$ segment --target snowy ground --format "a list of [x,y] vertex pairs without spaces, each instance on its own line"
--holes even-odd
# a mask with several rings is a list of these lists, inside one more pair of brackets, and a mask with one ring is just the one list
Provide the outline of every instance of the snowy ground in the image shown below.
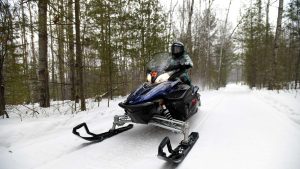
[[100,143],[90,144],[72,134],[71,131],[74,126],[85,121],[94,132],[103,132],[110,129],[114,114],[123,114],[123,110],[116,105],[125,98],[114,99],[109,109],[106,102],[101,102],[99,106],[90,104],[90,111],[80,112],[75,115],[69,113],[65,114],[63,108],[57,113],[51,113],[54,108],[43,110],[45,112],[33,117],[27,112],[22,114],[24,108],[19,108],[15,114],[11,113],[13,118],[0,120],[0,169],[105,169],[156,169],[171,168],[192,169],[196,168],[211,169],[300,169],[300,91],[282,91],[250,90],[245,86],[230,84],[226,88],[215,91],[206,91],[201,93],[202,105],[196,115],[190,120],[191,130],[199,132],[199,139],[184,161],[178,165],[168,163],[156,158],[158,145],[165,136],[169,136],[174,146],[180,142],[182,136],[154,126],[136,125],[130,130]]

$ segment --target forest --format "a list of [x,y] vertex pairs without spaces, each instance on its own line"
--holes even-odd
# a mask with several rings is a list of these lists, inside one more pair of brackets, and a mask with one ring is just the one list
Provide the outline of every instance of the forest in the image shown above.
[[[246,84],[251,88],[275,90],[284,89],[300,89],[300,0],[290,0],[286,2],[282,0],[251,0],[239,18],[237,25],[232,25],[228,16],[232,9],[232,0],[225,4],[227,10],[222,18],[216,17],[218,12],[214,6],[215,0],[170,0],[168,7],[163,7],[160,0],[89,0],[85,1],[75,0],[0,0],[0,115],[8,118],[7,107],[13,105],[39,103],[39,107],[49,107],[51,101],[67,101],[78,103],[78,110],[86,110],[85,101],[89,97],[98,100],[126,95],[146,80],[146,65],[155,53],[169,51],[173,41],[182,41],[194,64],[190,72],[193,84],[199,85],[202,90],[223,88],[228,82],[241,82]],[[276,24],[270,24],[270,7],[277,7]]]

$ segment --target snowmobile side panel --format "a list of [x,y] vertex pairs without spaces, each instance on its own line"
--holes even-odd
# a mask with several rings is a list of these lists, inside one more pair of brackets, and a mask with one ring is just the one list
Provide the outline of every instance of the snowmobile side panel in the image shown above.
[[[177,163],[181,163],[185,158],[192,148],[198,139],[199,138],[199,134],[197,132],[193,132],[189,135],[188,142],[186,142],[186,143],[182,141],[173,151],[169,138],[167,137],[165,137],[160,144],[158,148],[158,158],[162,159],[169,162]],[[170,154],[167,156],[163,149],[166,145]]]
[[129,105],[121,102],[120,104],[119,102],[119,106],[125,109],[126,112],[131,119],[134,123],[148,124],[149,120],[150,121],[154,114],[156,114],[158,111],[158,103],[152,102],[148,102],[140,104],[133,105]]
[[[73,128],[73,129],[72,133],[78,136],[83,139],[88,140],[86,141],[96,142],[100,142],[106,139],[111,137],[128,130],[132,128],[133,126],[133,124],[130,124],[124,127],[122,127],[117,129],[109,130],[108,132],[100,133],[102,134],[97,134],[90,132],[86,124],[87,123],[82,123]],[[81,128],[84,127],[85,130],[88,135],[91,137],[81,136],[77,130]]]
[[193,93],[193,89],[189,86],[184,84],[182,85],[180,85],[177,90],[169,94],[166,99],[166,106],[167,108],[170,112],[173,118],[176,118],[174,119],[185,121],[190,117],[197,112],[198,108],[199,97],[198,99],[197,94],[198,93]]

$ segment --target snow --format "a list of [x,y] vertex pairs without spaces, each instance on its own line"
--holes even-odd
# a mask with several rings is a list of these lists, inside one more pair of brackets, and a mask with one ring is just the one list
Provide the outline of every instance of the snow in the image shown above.
[[[296,90],[283,91],[251,90],[245,85],[230,84],[220,90],[202,91],[201,96],[202,104],[198,113],[189,120],[192,131],[199,132],[199,139],[184,161],[178,165],[168,163],[157,158],[157,149],[160,142],[165,136],[169,136],[174,147],[183,139],[181,135],[153,126],[135,124],[134,128],[126,132],[99,143],[91,144],[77,137],[71,133],[73,127],[83,121],[87,123],[92,131],[98,133],[106,131],[112,126],[113,116],[117,114],[123,114],[123,110],[116,105],[126,98],[118,98],[110,102],[109,109],[104,99],[99,106],[91,101],[87,102],[90,110],[74,114],[70,113],[61,113],[69,109],[63,107],[58,113],[55,108],[42,109],[44,113],[33,116],[26,114],[26,109],[22,108],[9,119],[0,119],[0,169],[64,169],[68,168],[77,169],[134,169],[173,168],[192,169],[196,168],[217,169],[300,169],[300,92]],[[64,107],[71,107],[67,103]]]

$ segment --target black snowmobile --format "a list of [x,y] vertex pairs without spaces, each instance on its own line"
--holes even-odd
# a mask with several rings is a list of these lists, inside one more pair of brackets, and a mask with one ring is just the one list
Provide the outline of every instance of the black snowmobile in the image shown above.
[[[85,123],[80,124],[72,129],[74,134],[86,140],[91,141],[98,142],[130,129],[134,126],[130,124],[124,127],[117,128],[117,126],[122,126],[126,123],[132,123],[149,124],[183,134],[184,138],[178,146],[173,150],[168,137],[165,137],[160,144],[158,150],[158,157],[162,159],[176,163],[180,163],[189,152],[199,137],[197,132],[189,133],[189,126],[187,120],[198,111],[198,106],[200,106],[200,97],[197,86],[190,86],[181,82],[181,80],[177,78],[179,73],[180,75],[184,71],[179,69],[167,72],[165,70],[169,65],[171,57],[169,53],[159,53],[154,56],[152,60],[148,63],[147,68],[148,68],[147,81],[130,94],[124,102],[119,103],[119,106],[125,110],[125,115],[115,115],[112,128],[107,132],[99,134],[91,133]],[[76,131],[83,126],[90,137],[83,137]],[[167,146],[169,152],[168,156],[162,149]]]

